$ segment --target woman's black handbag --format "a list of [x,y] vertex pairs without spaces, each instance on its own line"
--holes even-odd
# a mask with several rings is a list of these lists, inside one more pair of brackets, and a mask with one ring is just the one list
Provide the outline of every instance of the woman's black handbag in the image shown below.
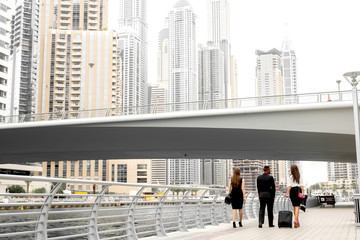
[[300,209],[305,212],[306,210],[306,204],[307,196],[306,194],[304,200],[303,198],[300,204]]
[[225,203],[229,205],[230,203],[231,205],[231,194],[228,194],[225,198]]

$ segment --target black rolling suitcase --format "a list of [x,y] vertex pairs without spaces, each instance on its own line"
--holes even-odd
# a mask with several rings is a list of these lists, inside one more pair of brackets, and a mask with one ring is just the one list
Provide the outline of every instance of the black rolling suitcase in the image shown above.
[[279,211],[278,216],[278,226],[279,228],[283,227],[287,227],[292,228],[292,218],[293,214],[292,211],[288,210],[285,210],[285,200],[284,202],[284,206],[283,210]]

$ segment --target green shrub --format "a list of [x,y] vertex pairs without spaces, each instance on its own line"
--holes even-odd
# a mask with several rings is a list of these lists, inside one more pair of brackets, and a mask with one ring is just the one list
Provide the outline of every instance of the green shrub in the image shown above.
[[9,187],[8,188],[9,193],[26,193],[25,189],[19,185],[13,185]]
[[44,187],[40,188],[37,188],[32,191],[32,193],[37,193],[41,194],[46,193],[46,188]]

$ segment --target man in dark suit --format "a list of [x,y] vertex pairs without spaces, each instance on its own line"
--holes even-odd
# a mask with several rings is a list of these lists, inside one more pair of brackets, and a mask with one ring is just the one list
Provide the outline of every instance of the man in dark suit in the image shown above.
[[265,207],[267,206],[268,215],[269,227],[274,227],[273,222],[274,217],[273,214],[273,208],[275,196],[275,190],[276,192],[274,179],[270,174],[270,167],[265,165],[264,169],[264,173],[257,178],[257,182],[258,194],[260,202],[259,217],[259,228],[262,228],[262,224],[264,224]]

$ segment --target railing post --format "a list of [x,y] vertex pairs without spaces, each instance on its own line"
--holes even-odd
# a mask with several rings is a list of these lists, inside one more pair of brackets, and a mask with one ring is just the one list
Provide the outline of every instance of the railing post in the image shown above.
[[217,199],[220,193],[220,190],[214,197],[212,204],[211,213],[211,224],[214,225],[218,225],[218,220],[217,222],[216,216],[215,207]]
[[171,189],[172,188],[168,188],[163,195],[158,204],[158,206],[156,210],[155,220],[156,224],[155,229],[156,227],[156,232],[157,236],[166,236],[166,234],[163,223],[162,218],[162,211],[164,202],[167,196]]
[[185,232],[187,231],[187,228],[185,220],[184,211],[183,212],[184,208],[186,199],[190,192],[190,190],[188,190],[183,196],[181,202],[179,210],[179,230]]
[[257,214],[255,213],[255,209],[254,205],[255,201],[255,194],[253,194],[250,200],[250,218],[256,218]]
[[206,110],[207,108],[208,100],[204,100],[203,103],[203,110]]
[[224,218],[223,216],[224,220],[223,221],[224,223],[228,223],[229,222],[229,218],[227,208],[227,204],[225,204],[225,202],[222,203],[223,207],[223,214]]
[[38,231],[36,234],[36,239],[46,240],[47,238],[47,223],[49,211],[50,207],[51,209],[51,204],[58,190],[62,185],[62,183],[57,183],[53,188],[51,191],[49,197],[48,195],[40,211],[40,213],[38,219],[39,223],[37,224],[36,229]]
[[19,121],[20,123],[24,122],[24,120],[26,116],[26,114],[22,114],[24,115],[21,115],[21,117]]
[[196,209],[196,219],[197,227],[200,228],[204,228],[203,219],[202,221],[201,212],[201,205],[203,200],[205,196],[208,191],[209,190],[205,190],[203,194],[201,196],[198,202]]
[[100,205],[101,200],[107,189],[108,189],[109,185],[105,185],[100,193],[100,195],[95,199],[90,216],[89,223],[88,232],[90,233],[88,236],[88,240],[98,240],[100,239],[97,226],[97,220],[98,212]]
[[106,110],[105,117],[108,117],[110,115],[110,111],[113,110],[111,108],[107,108]]
[[136,240],[138,239],[137,234],[135,228],[134,220],[135,216],[134,217],[135,212],[135,208],[140,195],[144,191],[145,187],[142,187],[137,193],[134,197],[131,204],[129,209],[127,221],[126,221],[128,240]]
[[155,104],[157,105],[154,105],[151,111],[152,115],[153,114],[157,113],[157,106],[159,105]]
[[276,198],[275,196],[274,203],[274,214],[277,214],[279,211],[279,197],[281,196],[277,196]]
[[[247,212],[249,202],[248,204],[248,200],[247,202],[243,204],[243,219],[249,219]],[[246,199],[249,199],[249,194],[251,193],[246,193]]]

